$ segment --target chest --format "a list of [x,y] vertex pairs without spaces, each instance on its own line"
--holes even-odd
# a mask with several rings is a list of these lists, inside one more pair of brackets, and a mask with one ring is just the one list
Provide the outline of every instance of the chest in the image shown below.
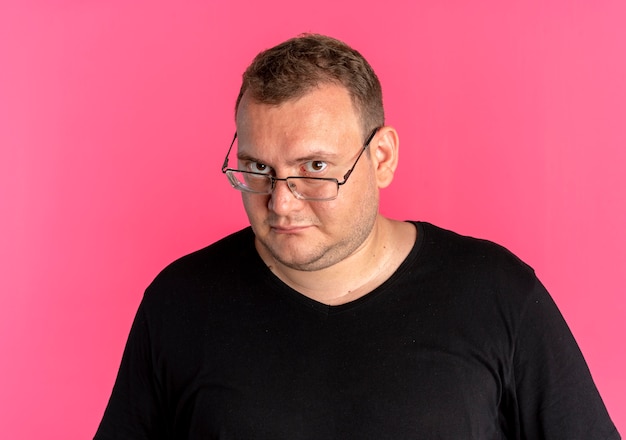
[[462,322],[452,313],[442,314],[440,304],[432,303],[406,308],[402,303],[372,312],[352,311],[326,316],[285,303],[276,303],[273,311],[260,307],[243,307],[203,319],[189,320],[180,344],[163,344],[158,363],[168,412],[175,430],[189,430],[183,434],[191,438],[295,439],[346,438],[499,438],[497,425],[499,404],[505,383],[506,344],[485,341],[470,320]]

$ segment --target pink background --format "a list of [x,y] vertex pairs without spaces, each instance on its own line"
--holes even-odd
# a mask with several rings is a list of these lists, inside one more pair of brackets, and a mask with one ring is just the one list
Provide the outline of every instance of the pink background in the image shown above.
[[258,51],[304,31],[327,33],[351,43],[369,59],[383,83],[388,120],[401,135],[401,163],[394,184],[383,192],[383,212],[397,218],[423,220],[502,243],[534,267],[555,298],[579,342],[612,417],[622,433],[626,433],[626,137],[626,11],[624,1],[395,1],[377,2],[322,0],[312,3],[285,1],[177,2],[133,1],[20,1],[0,3],[0,280],[0,439],[84,439],[93,436],[112,386],[129,327],[144,288],[165,264],[247,224],[238,198],[218,169],[234,130],[233,107],[242,70]]

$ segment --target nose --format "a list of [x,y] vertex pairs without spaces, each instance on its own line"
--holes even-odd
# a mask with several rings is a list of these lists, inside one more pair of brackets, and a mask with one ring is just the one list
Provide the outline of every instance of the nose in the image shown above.
[[292,192],[288,185],[288,182],[284,180],[276,180],[275,185],[268,202],[268,208],[277,214],[281,215],[285,215],[300,208],[303,201],[297,198]]

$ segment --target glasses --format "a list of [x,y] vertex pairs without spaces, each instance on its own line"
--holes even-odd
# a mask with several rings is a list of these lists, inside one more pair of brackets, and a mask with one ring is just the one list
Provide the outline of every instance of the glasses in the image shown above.
[[268,174],[234,169],[228,168],[228,158],[237,136],[236,132],[227,153],[222,168],[222,172],[225,173],[230,183],[234,189],[244,192],[259,194],[271,194],[275,188],[277,181],[285,181],[289,189],[296,198],[301,200],[318,201],[327,201],[335,199],[338,195],[339,187],[346,183],[351,174],[363,153],[370,143],[380,127],[376,127],[367,138],[359,154],[351,168],[345,173],[341,182],[334,178],[305,177],[301,176],[291,176],[284,178],[278,178]]

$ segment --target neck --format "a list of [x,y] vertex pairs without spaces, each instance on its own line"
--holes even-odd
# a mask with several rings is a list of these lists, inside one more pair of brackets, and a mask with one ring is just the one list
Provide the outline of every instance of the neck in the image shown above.
[[338,305],[347,303],[355,300],[370,292],[387,280],[404,260],[414,245],[416,236],[416,229],[412,224],[392,220],[379,216],[371,233],[362,245],[348,257],[341,261],[323,269],[312,271],[302,271],[283,265],[258,247],[261,256],[273,273],[286,284],[303,295],[321,303],[329,305]]

